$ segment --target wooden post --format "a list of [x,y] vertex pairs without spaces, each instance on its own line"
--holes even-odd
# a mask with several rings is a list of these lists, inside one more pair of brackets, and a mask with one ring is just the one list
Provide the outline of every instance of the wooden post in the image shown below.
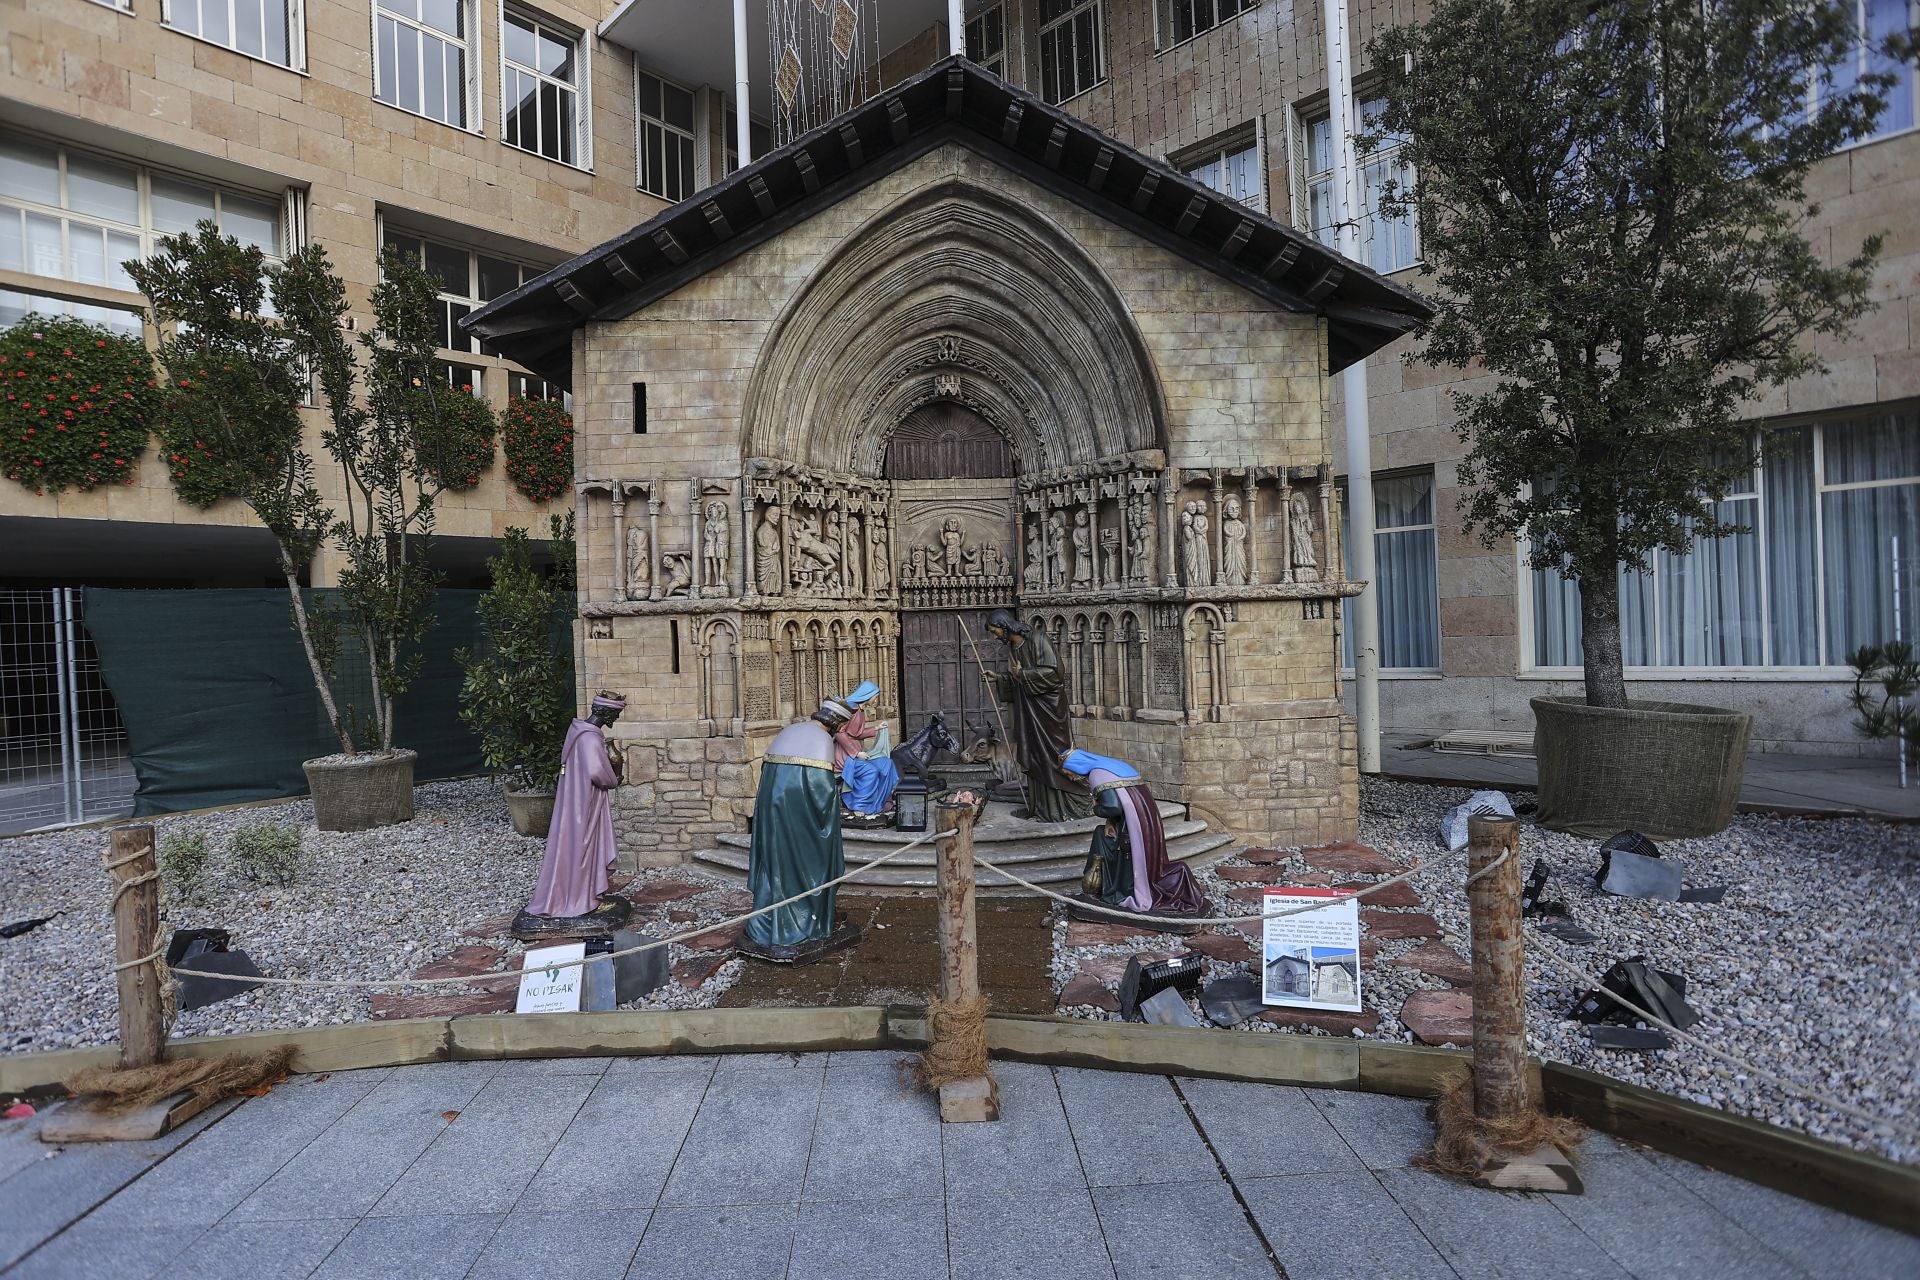
[[[150,824],[115,828],[111,831],[110,872],[116,896],[113,905],[116,962],[125,965],[150,955],[158,946],[158,882],[150,878],[122,892],[120,885],[156,873],[154,830]],[[166,1038],[162,992],[155,967],[150,963],[119,969],[117,974],[122,1068],[149,1066],[162,1060]]]
[[[972,846],[976,807],[971,801],[957,804],[942,800],[937,807],[938,830],[953,829],[954,835],[938,839],[936,864],[940,963],[939,999],[947,1005],[974,1008],[981,1000],[979,977]],[[940,1085],[941,1120],[948,1122],[990,1121],[999,1119],[997,1085],[984,1068],[984,1016],[968,1025],[978,1026],[976,1046],[940,1044],[942,1028],[935,1019],[935,1052],[974,1053],[982,1060],[982,1073]]]

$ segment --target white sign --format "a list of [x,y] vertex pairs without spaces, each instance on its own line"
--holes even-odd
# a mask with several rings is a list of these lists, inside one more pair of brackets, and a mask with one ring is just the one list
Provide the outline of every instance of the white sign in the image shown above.
[[[1361,1010],[1358,900],[1332,889],[1284,887],[1267,889],[1263,898],[1263,969],[1262,996],[1264,1004],[1312,1009],[1357,1012]],[[1275,914],[1313,905],[1329,898],[1340,899],[1315,909],[1288,915]]]
[[578,962],[584,959],[586,943],[578,941],[559,945],[527,950],[524,955],[523,972],[515,1013],[579,1012],[580,1008],[584,966],[577,963],[568,968],[554,968],[570,961]]

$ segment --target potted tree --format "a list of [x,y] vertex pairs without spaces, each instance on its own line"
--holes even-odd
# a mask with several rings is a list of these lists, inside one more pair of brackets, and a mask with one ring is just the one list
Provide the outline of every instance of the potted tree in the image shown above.
[[1776,0],[1625,0],[1599,7],[1556,0],[1440,0],[1424,25],[1387,30],[1369,46],[1386,104],[1363,148],[1394,135],[1417,177],[1411,190],[1390,185],[1382,206],[1418,215],[1424,257],[1439,289],[1423,349],[1408,358],[1488,375],[1453,396],[1466,455],[1459,467],[1464,525],[1492,547],[1525,536],[1532,568],[1557,570],[1580,587],[1585,698],[1535,697],[1540,821],[1560,829],[1603,835],[1629,825],[1653,835],[1707,834],[1729,822],[1739,788],[1751,718],[1713,707],[1628,700],[1620,631],[1621,574],[1733,532],[1715,506],[1757,463],[1754,397],[1824,367],[1804,337],[1845,334],[1866,308],[1878,236],[1855,246],[1807,242],[1805,180],[1812,165],[1870,129],[1891,78],[1850,73],[1859,44],[1851,7]]
[[464,673],[461,718],[478,733],[486,765],[500,773],[514,830],[525,836],[545,836],[552,814],[561,756],[574,705],[574,682],[567,621],[572,609],[570,578],[573,564],[573,516],[551,517],[552,547],[558,571],[553,579],[544,578],[532,563],[527,530],[509,527],[503,534],[500,550],[489,562],[492,580],[479,602],[480,643],[456,655]]

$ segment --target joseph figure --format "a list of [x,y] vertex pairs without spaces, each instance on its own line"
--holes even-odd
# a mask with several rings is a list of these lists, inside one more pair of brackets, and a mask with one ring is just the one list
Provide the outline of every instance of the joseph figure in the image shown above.
[[602,691],[592,701],[588,719],[573,719],[564,742],[561,770],[541,869],[527,912],[534,916],[581,917],[595,911],[609,887],[609,874],[617,854],[609,794],[621,781],[603,731],[615,722],[627,704],[621,696]]
[[1086,817],[1092,813],[1092,798],[1085,785],[1062,768],[1062,757],[1073,749],[1064,678],[1059,659],[1046,636],[1004,610],[995,610],[988,619],[987,630],[1008,647],[1008,672],[1003,674],[981,673],[991,693],[1008,706],[1011,713],[1009,732],[1024,774],[1030,819],[1042,822],[1064,822]]
[[[838,878],[845,870],[841,828],[840,776],[836,768],[834,736],[853,716],[839,700],[827,699],[809,719],[786,727],[774,737],[763,760],[753,814],[748,879],[756,910]],[[834,930],[835,889],[828,889],[747,921],[746,934],[759,947],[789,947],[826,939]]]

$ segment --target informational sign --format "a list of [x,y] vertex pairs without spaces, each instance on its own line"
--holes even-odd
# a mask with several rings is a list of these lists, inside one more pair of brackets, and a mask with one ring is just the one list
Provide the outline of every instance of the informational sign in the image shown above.
[[1262,1000],[1264,1004],[1311,1009],[1361,1012],[1358,901],[1334,889],[1281,887],[1266,890],[1264,897]]
[[[515,1013],[579,1012],[585,966],[577,963],[585,958],[586,943],[577,941],[553,946],[527,949],[524,956],[523,971]],[[559,968],[570,961],[575,962],[571,967]]]

